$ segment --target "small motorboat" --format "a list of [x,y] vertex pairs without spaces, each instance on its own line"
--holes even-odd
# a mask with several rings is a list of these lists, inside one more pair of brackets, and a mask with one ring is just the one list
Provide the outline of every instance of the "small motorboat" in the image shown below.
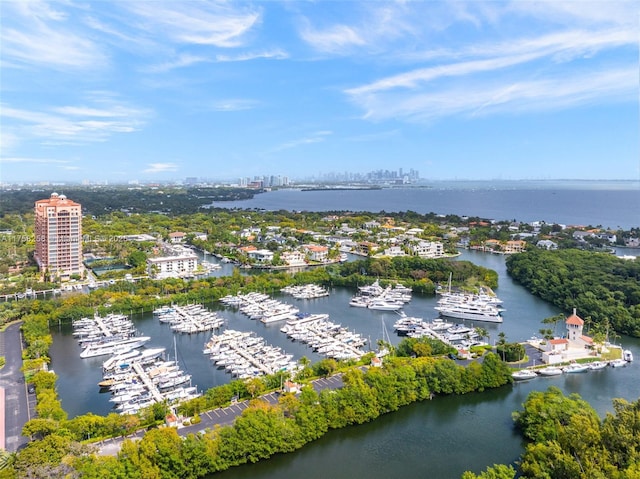
[[572,363],[564,368],[563,371],[566,373],[581,373],[586,372],[589,370],[589,366],[586,364]]
[[588,364],[590,370],[599,370],[604,369],[607,365],[608,367],[608,362],[604,361],[595,361]]
[[627,365],[627,361],[623,359],[619,358],[621,359],[616,359],[610,362],[611,367],[617,368],[618,367],[622,367]]
[[524,380],[531,379],[537,377],[537,373],[535,371],[528,369],[522,369],[512,373],[512,377],[516,380]]

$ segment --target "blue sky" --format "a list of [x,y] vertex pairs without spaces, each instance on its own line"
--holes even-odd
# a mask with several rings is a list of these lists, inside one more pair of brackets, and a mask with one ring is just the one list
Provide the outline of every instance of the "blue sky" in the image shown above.
[[636,1],[580,1],[314,1],[213,2],[205,1],[67,1],[53,2],[0,0],[0,182],[107,180],[111,182],[181,179],[186,177],[225,178],[271,174],[300,178],[329,172],[416,169],[424,179],[640,179],[639,66],[640,10]]

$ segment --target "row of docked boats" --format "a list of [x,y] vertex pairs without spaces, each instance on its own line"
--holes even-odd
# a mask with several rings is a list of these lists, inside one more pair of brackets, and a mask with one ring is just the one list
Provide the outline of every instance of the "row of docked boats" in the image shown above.
[[502,301],[498,298],[481,291],[478,294],[447,291],[442,293],[437,305],[434,309],[439,312],[440,316],[451,318],[476,321],[500,323],[503,321],[502,310]]
[[295,371],[298,366],[292,354],[286,354],[281,348],[266,344],[264,339],[251,332],[244,332],[233,330],[226,330],[220,334],[212,336],[203,349],[203,353],[208,355],[218,368],[223,368],[233,376],[242,379],[246,379],[274,373],[281,371]]
[[358,333],[350,331],[339,324],[329,321],[329,315],[322,313],[317,314],[305,314],[297,315],[295,319],[288,320],[280,330],[293,340],[305,343],[318,353],[324,356],[336,359],[357,359],[363,356],[365,352],[361,349],[366,343],[366,339]]
[[272,298],[264,293],[251,292],[244,294],[239,293],[233,296],[225,296],[219,300],[224,304],[237,307],[239,311],[246,315],[251,319],[259,320],[265,324],[292,319],[300,310],[292,305]]
[[325,288],[319,285],[311,283],[312,284],[296,285],[292,285],[282,288],[280,292],[290,295],[296,299],[314,299],[329,296],[329,291]]
[[99,384],[101,388],[110,390],[113,395],[111,399],[117,412],[124,414],[133,414],[157,402],[167,402],[171,404],[198,396],[196,389],[187,384],[191,377],[180,370],[175,362],[168,362],[161,359],[166,348],[141,348],[152,338],[145,336],[136,336],[136,330],[132,322],[127,316],[119,314],[110,314],[103,317],[96,315],[91,318],[84,318],[74,321],[73,326],[74,330],[73,334],[78,340],[82,348],[80,358],[111,356],[102,363],[103,377]]
[[433,339],[437,339],[458,349],[469,348],[473,346],[486,344],[478,333],[475,328],[460,324],[445,321],[441,318],[436,318],[431,321],[425,321],[420,318],[407,316],[401,312],[401,316],[394,324],[395,332],[400,336],[407,336],[415,338],[428,337]]
[[387,311],[397,311],[404,307],[411,299],[412,289],[398,283],[393,286],[382,287],[377,279],[373,284],[369,285],[359,286],[357,294],[352,297],[349,303],[350,306]]
[[625,357],[609,361],[600,360],[587,363],[581,363],[573,362],[565,366],[549,366],[537,369],[531,369],[525,368],[512,373],[512,377],[516,380],[523,380],[532,379],[541,376],[545,377],[558,376],[563,374],[584,373],[591,371],[604,369],[608,367],[616,368],[626,366],[633,359],[627,360]]
[[[200,396],[196,387],[190,384],[191,376],[183,372],[175,361],[167,361],[160,358],[164,349],[159,347],[152,350],[146,350],[147,354],[136,358],[131,358],[124,360],[115,360],[111,358],[103,363],[104,373],[103,380],[98,384],[101,388],[109,390],[112,394],[110,401],[114,403],[114,409],[121,414],[136,414],[142,409],[158,402],[165,402],[171,405]],[[116,365],[109,368],[109,364]]]
[[136,336],[136,331],[132,322],[127,316],[119,314],[110,314],[104,317],[96,315],[91,318],[82,318],[73,322],[73,335],[78,341],[82,349],[79,357],[88,358],[109,355],[123,354],[141,347],[152,338],[145,336]]
[[194,304],[195,305],[180,306],[176,305],[168,306],[163,306],[154,310],[153,313],[161,323],[168,323],[172,331],[182,333],[192,334],[214,330],[220,328],[224,323],[224,319],[220,317],[214,312],[206,310],[202,305]]

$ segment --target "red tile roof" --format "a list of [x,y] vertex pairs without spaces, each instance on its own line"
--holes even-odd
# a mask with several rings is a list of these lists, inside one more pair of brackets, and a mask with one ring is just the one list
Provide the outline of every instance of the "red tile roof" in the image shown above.
[[567,318],[566,323],[568,325],[572,325],[583,326],[584,322],[577,314],[573,313],[572,315]]

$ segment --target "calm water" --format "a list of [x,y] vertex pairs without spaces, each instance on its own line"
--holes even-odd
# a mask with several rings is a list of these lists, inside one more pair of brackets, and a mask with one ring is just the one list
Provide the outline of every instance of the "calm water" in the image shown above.
[[[396,477],[421,478],[459,478],[464,470],[479,471],[494,463],[513,463],[522,451],[521,440],[512,427],[511,412],[519,408],[531,390],[542,390],[552,383],[567,393],[576,392],[592,404],[601,415],[612,410],[611,398],[621,397],[631,401],[640,398],[637,363],[627,367],[552,378],[541,378],[488,392],[462,396],[438,397],[433,400],[411,405],[368,424],[332,432],[297,452],[276,457],[264,462],[232,469],[215,477],[245,479],[265,479],[274,477],[345,478],[361,477],[380,478]],[[73,416],[91,411],[101,415],[111,411],[108,394],[100,394],[96,383],[101,379],[101,358],[80,360],[78,347],[69,330],[55,328],[52,350],[52,365],[59,377],[58,390],[64,408]],[[499,272],[499,286],[496,292],[505,301],[505,322],[499,325],[484,323],[493,341],[502,330],[510,341],[526,340],[544,326],[540,320],[558,313],[557,309],[533,297],[507,276],[503,256],[464,251],[460,258],[494,269]],[[400,341],[391,328],[398,315],[394,313],[351,308],[347,305],[353,291],[335,287],[328,298],[300,301],[284,295],[282,300],[296,304],[302,311],[330,313],[330,318],[369,337],[373,343],[387,331],[393,343]],[[182,365],[193,377],[193,384],[205,389],[229,381],[229,376],[213,366],[201,351],[209,333],[195,335],[176,335],[177,355]],[[255,331],[272,344],[280,346],[297,357],[306,356],[314,361],[320,358],[304,345],[290,341],[279,330],[281,324],[264,325],[232,310],[218,307],[229,328]],[[149,314],[133,315],[136,325],[141,332],[152,337],[151,346],[164,346],[173,355],[173,333]],[[415,296],[405,309],[406,313],[429,319],[435,317],[435,299]],[[623,344],[633,350],[636,358],[640,358],[640,341],[624,337]]]
[[627,230],[640,225],[640,189],[638,182],[577,184],[574,188],[556,187],[555,183],[545,183],[543,187],[534,187],[530,184],[475,182],[477,183],[438,184],[429,188],[395,188],[376,190],[305,191],[286,189],[256,195],[253,199],[233,202],[216,202],[214,206],[224,208],[256,208],[268,210],[323,211],[348,211],[395,212],[411,210],[420,213],[453,214],[461,216],[474,216],[498,220],[541,221],[570,225],[588,225]]
[[[552,383],[567,393],[577,392],[602,415],[612,410],[611,400],[618,397],[633,401],[640,397],[640,383],[637,362],[627,367],[552,378],[541,378],[479,394],[445,397],[411,405],[368,424],[332,432],[295,453],[275,457],[261,463],[239,467],[214,476],[226,479],[269,479],[274,477],[341,478],[367,477],[372,479],[392,477],[458,479],[464,470],[479,472],[494,463],[514,463],[522,451],[522,442],[512,427],[511,412],[520,408],[530,391],[546,389]],[[303,210],[401,211],[478,216],[495,219],[542,220],[567,224],[592,224],[628,229],[640,225],[640,191],[636,185],[608,184],[555,188],[547,182],[545,187],[489,189],[484,181],[473,188],[455,188],[441,185],[431,189],[395,189],[368,191],[308,192],[282,190],[256,196],[253,200],[215,205],[225,207]],[[73,416],[91,411],[103,415],[110,411],[109,396],[98,391],[102,358],[80,360],[78,347],[69,330],[54,328],[54,342],[51,349],[52,365],[59,376],[58,390],[64,408]],[[499,325],[484,323],[494,341],[502,330],[510,341],[526,340],[543,328],[542,319],[561,312],[530,295],[506,275],[504,257],[465,251],[461,257],[499,272],[499,286],[496,292],[505,303],[505,322]],[[307,301],[298,301],[286,296],[281,299],[298,305],[302,311],[330,313],[331,319],[368,336],[373,343],[387,330],[393,343],[400,341],[391,328],[397,317],[394,313],[349,308],[348,303],[353,291],[334,288],[330,297]],[[228,382],[229,376],[213,367],[201,351],[210,334],[176,336],[177,355],[182,365],[193,377],[193,384],[202,389]],[[314,361],[319,358],[306,346],[289,341],[276,324],[265,326],[229,309],[220,309],[230,328],[255,331],[272,344],[280,346],[297,357],[306,356]],[[132,315],[139,330],[153,338],[149,346],[164,346],[173,355],[173,333],[150,315]],[[434,317],[435,299],[415,296],[405,310],[407,314],[430,319]],[[640,340],[623,337],[622,343],[640,359]],[[229,274],[233,267],[225,264],[215,275]],[[640,254],[636,251],[621,250],[618,254]]]

